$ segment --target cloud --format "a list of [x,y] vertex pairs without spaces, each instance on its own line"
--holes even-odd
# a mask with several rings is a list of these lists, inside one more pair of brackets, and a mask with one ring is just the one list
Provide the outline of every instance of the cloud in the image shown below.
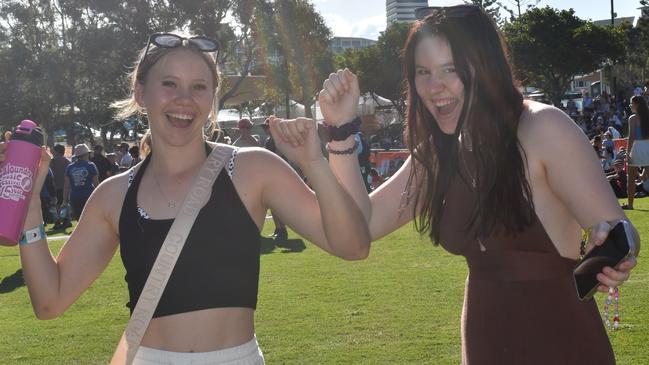
[[381,31],[385,30],[386,24],[386,20],[384,15],[373,16],[364,18],[354,22],[351,22],[339,15],[330,13],[322,15],[334,36],[347,37],[361,37],[376,40],[380,34]]
[[384,15],[379,15],[365,18],[352,24],[352,36],[358,37],[362,37],[372,39],[378,39],[380,32],[384,31],[386,27],[386,19]]

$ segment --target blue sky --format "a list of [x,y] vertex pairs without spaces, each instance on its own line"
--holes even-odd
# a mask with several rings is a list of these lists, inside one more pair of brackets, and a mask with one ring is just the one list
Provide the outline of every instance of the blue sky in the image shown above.
[[[380,32],[385,29],[385,0],[311,0],[315,7],[323,16],[335,36],[352,36],[377,39]],[[565,9],[574,8],[577,16],[584,19],[598,20],[603,19],[610,19],[610,0],[541,0],[537,6],[549,6],[560,9]],[[639,0],[614,0],[614,8],[618,17],[639,16]],[[429,0],[429,5],[443,6],[459,4],[463,2],[456,0]],[[508,7],[515,9],[516,0],[500,0]],[[527,4],[534,3],[534,0],[521,0],[521,4]]]

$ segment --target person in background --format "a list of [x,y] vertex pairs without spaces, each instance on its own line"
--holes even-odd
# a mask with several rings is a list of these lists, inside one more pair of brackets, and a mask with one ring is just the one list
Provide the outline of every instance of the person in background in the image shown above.
[[629,118],[628,124],[629,130],[627,149],[629,151],[627,156],[628,174],[628,181],[627,190],[628,196],[627,204],[622,205],[622,209],[628,210],[632,210],[634,201],[636,186],[636,180],[638,176],[638,168],[644,168],[649,167],[649,109],[647,105],[647,101],[641,96],[633,96],[631,99],[630,107],[633,114]]
[[355,137],[358,144],[358,148],[357,153],[361,174],[366,187],[367,192],[371,192],[371,185],[368,181],[368,178],[371,167],[370,159],[371,151],[370,146],[364,133],[358,132]]
[[[279,241],[286,241],[288,238],[288,234],[286,226],[279,218],[276,213],[275,215],[271,209],[271,214],[275,227],[274,232],[270,236],[270,238],[273,238]],[[280,151],[277,148],[270,131],[270,118],[266,118],[263,124],[262,123],[262,128],[267,135],[268,136],[264,144],[264,148],[276,154],[286,161],[286,157],[282,155]],[[287,161],[289,164],[291,162]]]
[[133,158],[129,152],[130,147],[127,143],[123,142],[120,145],[118,157],[119,159],[120,172],[122,172],[126,170],[131,167],[132,161]]
[[607,174],[607,179],[610,184],[612,189],[614,193],[617,198],[627,198],[627,185],[628,177],[626,171],[624,171],[624,165],[625,161],[622,157],[613,161],[612,165],[613,171]]
[[592,139],[591,141],[591,145],[595,152],[595,154],[600,161],[601,164],[604,157],[604,152],[602,142],[602,138],[600,134],[596,134]]
[[70,203],[72,210],[72,219],[79,220],[86,203],[94,190],[99,184],[98,175],[98,171],[94,163],[89,161],[90,149],[84,144],[79,144],[74,147],[74,152],[73,156],[77,159],[67,167],[65,173],[64,204]]
[[[57,211],[67,211],[67,208],[63,209],[65,183],[66,178],[65,173],[68,166],[71,163],[69,159],[64,156],[65,152],[65,147],[60,144],[56,144],[53,148],[53,157],[50,163],[50,167],[53,174],[53,181],[55,189],[55,194],[57,207]],[[59,213],[52,229],[57,230],[71,227],[70,219],[68,214],[64,214],[62,218]]]
[[105,155],[110,164],[110,170],[111,176],[116,174],[119,173],[119,165],[117,162],[117,155],[114,153],[109,153]]
[[615,147],[614,143],[612,139],[612,134],[608,131],[603,134],[604,138],[601,143],[602,161],[603,167],[605,171],[612,169],[612,163],[616,156],[615,153]]
[[233,142],[232,146],[243,147],[260,147],[262,146],[258,139],[250,133],[252,133],[253,124],[248,118],[243,118],[238,121],[239,138]]
[[383,184],[384,180],[375,168],[371,168],[369,171],[369,176],[367,177],[371,180],[370,183],[371,189],[372,191],[377,189],[381,184]]
[[575,102],[573,99],[574,98],[569,98],[567,102],[566,111],[568,115],[572,117],[576,116],[578,112],[576,103]]
[[93,148],[93,153],[90,161],[94,163],[98,171],[98,178],[99,182],[101,182],[112,175],[112,167],[109,160],[103,155],[103,147],[100,145],[95,145]]
[[636,190],[635,197],[637,198],[641,198],[649,196],[649,169],[645,167],[638,177],[638,181],[636,185]]
[[140,162],[141,162],[140,153],[140,149],[141,148],[136,145],[134,145],[129,148],[128,152],[131,157],[131,167],[135,166],[136,165]]
[[59,205],[61,205],[63,201],[63,195],[65,179],[65,173],[67,166],[71,163],[69,159],[64,156],[65,150],[64,145],[56,144],[53,148],[53,157],[50,164],[53,174],[53,181],[56,193],[57,203]]
[[55,223],[58,219],[56,206],[57,206],[56,194],[54,185],[53,180],[53,174],[51,168],[50,168],[44,182],[44,186],[42,187],[40,196],[41,200],[41,204],[42,212],[45,224]]

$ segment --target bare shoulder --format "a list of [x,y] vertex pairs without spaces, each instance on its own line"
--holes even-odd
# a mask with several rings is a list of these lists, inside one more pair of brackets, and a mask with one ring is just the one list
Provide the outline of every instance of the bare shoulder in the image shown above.
[[534,148],[534,146],[541,145],[547,148],[558,143],[565,143],[586,139],[584,133],[569,116],[559,109],[553,106],[533,101],[525,101],[524,110],[521,117],[518,129],[518,136],[524,148]]
[[101,182],[97,188],[93,192],[88,204],[94,207],[102,207],[101,211],[103,211],[110,220],[118,220],[124,198],[128,189],[131,169],[122,173],[112,176]]
[[235,167],[237,174],[241,174],[248,175],[271,170],[284,162],[279,156],[272,152],[260,147],[240,147],[237,151],[235,165]]
[[110,195],[122,193],[126,194],[125,193],[128,187],[131,173],[131,169],[123,172],[116,175],[112,176],[101,182],[95,190],[96,194],[106,195]]

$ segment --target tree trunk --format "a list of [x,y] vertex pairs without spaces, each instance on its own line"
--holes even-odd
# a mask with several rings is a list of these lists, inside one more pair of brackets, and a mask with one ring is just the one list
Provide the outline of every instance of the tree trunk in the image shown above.
[[286,115],[286,119],[290,119],[290,100],[289,93],[288,91],[285,95],[285,105]]

